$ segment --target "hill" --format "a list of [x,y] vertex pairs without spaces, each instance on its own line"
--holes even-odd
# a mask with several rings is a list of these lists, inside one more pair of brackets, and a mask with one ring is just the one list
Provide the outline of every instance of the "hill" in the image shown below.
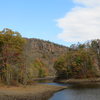
[[57,58],[65,53],[68,49],[67,47],[56,44],[51,42],[38,39],[32,38],[34,39],[29,39],[21,37],[20,33],[13,31],[10,29],[9,29],[6,28],[1,31],[0,32],[0,81],[9,85],[10,84],[15,84],[19,83],[24,84],[32,83],[29,81],[33,81],[33,78],[42,77],[53,76],[55,75],[55,71],[53,67],[54,63]]
[[[37,76],[35,77],[39,76],[39,74],[39,73],[42,74],[42,70],[44,75],[45,71],[46,72],[46,76],[53,76],[55,75],[55,71],[53,67],[54,66],[54,62],[56,61],[58,57],[65,54],[68,49],[67,47],[53,43],[49,41],[46,41],[38,39],[33,38],[31,39],[26,39],[27,43],[26,47],[24,47],[28,50],[26,50],[28,54],[28,61],[30,58],[31,62],[32,64],[33,62],[33,65],[35,72],[33,71],[34,72],[34,76]],[[42,76],[40,74],[40,76],[41,78]],[[44,72],[43,70],[44,69]]]

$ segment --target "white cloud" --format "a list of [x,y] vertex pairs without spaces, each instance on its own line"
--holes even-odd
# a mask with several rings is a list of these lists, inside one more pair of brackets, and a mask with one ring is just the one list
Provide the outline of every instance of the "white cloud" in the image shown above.
[[88,6],[100,6],[100,0],[74,0],[74,2]]
[[[98,0],[73,0],[79,3],[81,3],[87,5],[88,5],[88,7],[83,8],[81,7],[77,7],[73,8],[70,12],[65,15],[64,18],[61,18],[57,20],[57,23],[58,27],[62,29],[62,32],[57,36],[61,39],[68,42],[73,42],[84,41],[94,39],[100,38],[100,5],[98,6],[93,6],[94,2],[96,4],[97,1],[99,5],[100,3],[100,1]],[[92,4],[92,7],[89,7],[91,6]]]

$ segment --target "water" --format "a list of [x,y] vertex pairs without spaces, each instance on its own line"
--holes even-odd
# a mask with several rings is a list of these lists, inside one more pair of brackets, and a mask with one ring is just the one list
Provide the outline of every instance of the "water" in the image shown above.
[[68,86],[70,85],[64,84],[57,83],[51,82],[52,83],[47,82],[45,83],[40,83],[43,84],[53,85],[60,86]]
[[100,85],[94,84],[90,85],[92,84],[87,84],[89,85],[84,85],[80,86],[82,85],[78,86],[78,85],[73,87],[73,88],[63,90],[56,93],[48,100],[100,100]]

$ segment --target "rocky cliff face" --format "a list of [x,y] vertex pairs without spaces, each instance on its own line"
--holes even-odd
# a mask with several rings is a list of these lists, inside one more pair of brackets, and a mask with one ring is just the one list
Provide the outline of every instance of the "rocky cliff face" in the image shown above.
[[53,68],[54,63],[58,57],[64,54],[65,54],[68,49],[67,47],[56,44],[51,42],[37,39],[32,38],[34,39],[26,39],[27,41],[27,50],[29,57],[29,59],[33,61],[34,62],[36,62],[37,59],[38,61],[43,63],[43,66],[42,67],[47,70],[49,74],[47,75],[54,75],[55,74],[55,70]]

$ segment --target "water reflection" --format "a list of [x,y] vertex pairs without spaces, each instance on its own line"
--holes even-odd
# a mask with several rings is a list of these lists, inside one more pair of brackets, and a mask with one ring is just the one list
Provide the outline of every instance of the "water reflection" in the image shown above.
[[51,82],[52,83],[50,83],[46,82],[41,84],[45,84],[50,85],[61,86],[71,86],[68,84],[63,84]]
[[86,85],[77,85],[70,89],[66,89],[56,93],[48,100],[100,100],[100,85],[98,84],[88,84]]

